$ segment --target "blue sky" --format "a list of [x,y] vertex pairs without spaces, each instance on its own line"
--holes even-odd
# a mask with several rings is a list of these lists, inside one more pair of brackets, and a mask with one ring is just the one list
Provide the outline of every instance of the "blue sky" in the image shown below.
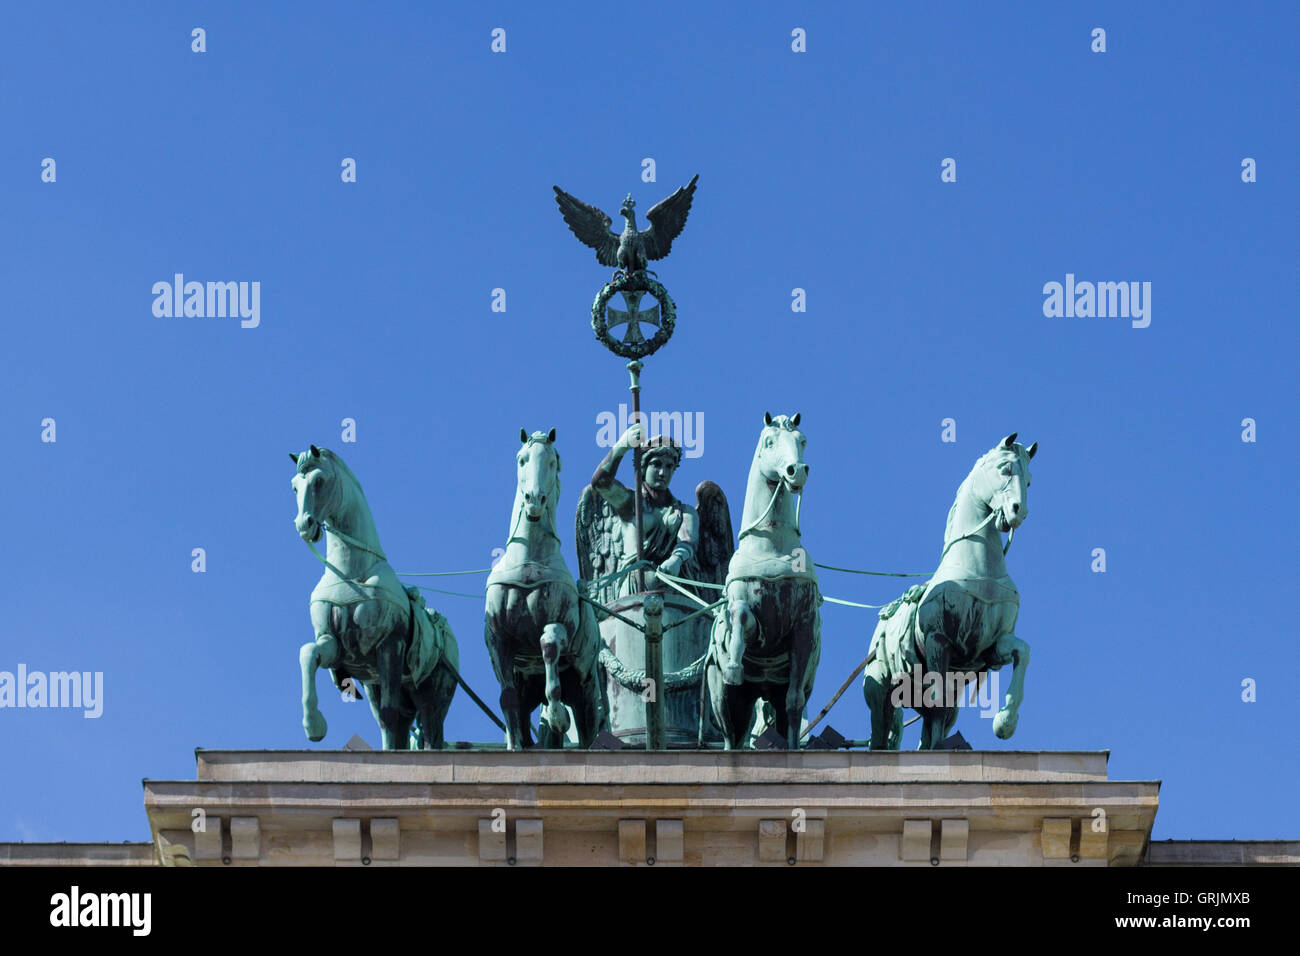
[[[1297,295],[1298,13],[1292,4],[887,5],[655,4],[652,9],[538,4],[10,4],[0,16],[0,281],[7,313],[0,362],[0,435],[6,515],[0,570],[5,609],[0,669],[103,671],[104,712],[0,709],[0,840],[147,840],[140,778],[192,778],[194,748],[302,748],[296,651],[311,636],[306,603],[320,568],[293,530],[288,453],[314,443],[339,450],[363,483],[386,551],[399,572],[485,567],[507,531],[519,429],[557,428],[565,466],[562,529],[599,458],[596,417],[628,400],[624,366],[593,340],[587,310],[608,273],[567,231],[553,203],[553,183],[612,213],[630,190],[642,211],[699,173],[690,224],[658,271],[679,306],[675,338],[645,364],[645,407],[703,415],[704,456],[685,462],[673,486],[681,497],[706,477],[724,486],[736,521],[763,412],[802,413],[812,471],[801,521],[814,560],[862,568],[927,572],[936,564],[951,497],[977,457],[1010,430],[1039,443],[1028,519],[1007,560],[1023,598],[1018,631],[1034,650],[1017,735],[1005,743],[971,710],[957,727],[977,748],[1111,749],[1111,778],[1163,780],[1155,838],[1295,838],[1297,630],[1288,610],[1299,567],[1295,528]],[[260,281],[261,322],[153,316],[151,286],[180,272],[197,281]],[[1046,318],[1042,287],[1071,273],[1080,280],[1151,282],[1150,327],[1115,318]],[[864,656],[875,614],[825,605],[816,710]],[[456,629],[466,680],[495,700],[477,601],[429,595]],[[378,733],[366,705],[342,703],[320,676],[329,747]],[[903,590],[891,580],[822,573],[825,594],[879,604]],[[453,739],[499,740],[495,727],[460,693],[447,724]],[[855,685],[828,718],[847,737],[867,736],[866,707]],[[340,182],[342,158],[356,159],[357,183]],[[357,443],[339,441],[343,418],[356,419]],[[1258,182],[1242,183],[1242,158],[1256,160]],[[206,53],[191,52],[192,28],[206,29]],[[506,29],[506,53],[489,50],[494,27]],[[807,30],[807,53],[791,51],[793,28]],[[1107,30],[1107,52],[1090,51],[1095,26]],[[506,289],[507,312],[491,312],[492,289]],[[207,572],[191,572],[193,548],[206,549]],[[957,182],[939,181],[946,157],[957,160]],[[655,159],[657,183],[641,182],[643,158]],[[791,312],[793,288],[806,290],[807,312]],[[956,420],[957,442],[941,442],[943,419]],[[1093,548],[1106,549],[1106,573],[1092,572]],[[44,418],[56,420],[57,442],[41,441]],[[41,180],[43,158],[56,160],[56,182]]]

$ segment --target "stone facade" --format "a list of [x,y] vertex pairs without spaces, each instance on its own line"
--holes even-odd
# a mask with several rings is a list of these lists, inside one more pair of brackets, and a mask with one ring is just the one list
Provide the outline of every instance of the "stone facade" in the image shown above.
[[0,865],[400,866],[681,865],[859,866],[1071,866],[1300,864],[1300,842],[1150,841],[1160,783],[1107,779],[1107,752],[626,751],[508,752],[499,750],[408,752],[315,751],[197,751],[197,779],[143,783],[153,843],[91,844],[0,844]]
[[[1107,780],[1107,753],[780,751],[692,752],[599,751],[585,752],[257,752],[199,751],[196,781],[145,781],[145,803],[156,845],[165,863],[208,865],[792,865],[1128,865],[1140,862],[1157,810],[1158,782]],[[195,810],[202,810],[207,832],[194,833]]]

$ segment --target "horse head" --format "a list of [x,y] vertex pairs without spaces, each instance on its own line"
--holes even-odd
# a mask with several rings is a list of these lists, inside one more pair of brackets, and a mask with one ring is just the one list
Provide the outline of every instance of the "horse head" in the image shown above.
[[1020,526],[1028,515],[1027,491],[1031,481],[1029,462],[1035,455],[1038,447],[1036,442],[1026,448],[1016,442],[1017,433],[1012,433],[982,457],[973,469],[971,486],[974,493],[996,516],[995,521],[999,531],[1007,532]]
[[314,543],[320,540],[324,524],[337,513],[342,501],[342,491],[335,465],[339,462],[333,452],[311,445],[309,450],[298,454],[288,453],[297,470],[290,482],[297,499],[298,511],[294,521],[298,533],[307,542]]
[[537,431],[530,436],[525,429],[521,429],[520,437],[523,444],[517,454],[517,484],[516,507],[529,523],[539,523],[545,517],[543,530],[554,535],[556,509],[560,491],[560,457],[555,447],[556,431],[553,427],[548,433]]
[[798,428],[801,416],[797,413],[790,417],[765,413],[764,420],[765,426],[760,438],[756,458],[756,465],[763,478],[773,485],[781,483],[793,494],[801,491],[807,479],[809,467],[803,460],[803,451],[806,445],[806,438]]

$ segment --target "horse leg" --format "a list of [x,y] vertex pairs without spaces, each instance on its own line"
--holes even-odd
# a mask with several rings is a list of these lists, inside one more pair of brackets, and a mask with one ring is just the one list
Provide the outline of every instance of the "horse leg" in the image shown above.
[[815,611],[812,616],[805,618],[791,637],[789,660],[789,681],[784,702],[787,727],[783,728],[789,750],[799,750],[803,732],[803,722],[807,701],[812,688],[815,655],[819,655],[819,619]]
[[728,622],[726,653],[728,662],[722,667],[722,677],[726,684],[732,686],[740,686],[744,684],[743,661],[748,645],[750,635],[757,622],[743,597],[733,597],[727,606]]
[[[946,731],[955,715],[955,703],[944,699],[950,656],[950,649],[943,635],[936,632],[926,634],[924,642],[924,662],[922,686],[922,706],[914,708],[923,716],[921,741],[918,749],[925,750],[936,749],[946,735]],[[935,692],[932,675],[937,675],[938,681],[937,690],[939,697],[937,703],[931,700]]]
[[708,687],[709,704],[715,725],[721,734],[726,749],[731,749],[729,725],[727,710],[724,702],[726,686],[723,681],[721,670],[714,660],[711,651],[705,665],[705,672],[703,678]]
[[575,700],[574,712],[579,746],[584,749],[589,748],[600,730],[601,704],[599,689],[599,678],[595,668],[583,678],[575,668],[569,672],[572,676],[573,699]]
[[303,645],[300,650],[300,664],[302,683],[303,726],[309,740],[317,742],[323,739],[327,731],[327,721],[319,710],[316,683],[316,672],[320,667],[331,668],[337,664],[341,655],[338,642],[331,632],[331,622],[332,606],[318,602],[311,605],[310,613],[316,637],[315,641]]
[[[391,730],[385,723],[385,712],[381,710],[380,703],[384,692],[382,684],[378,681],[365,684],[369,705],[373,716],[381,731],[381,748],[385,750],[399,749],[409,749],[410,736],[413,720],[399,715]],[[392,741],[399,741],[398,745],[392,745]]]
[[890,732],[895,721],[895,709],[890,694],[892,682],[883,658],[878,656],[867,665],[864,678],[864,696],[869,710],[871,721],[871,735],[870,750],[897,749],[897,743],[890,747]]
[[556,748],[563,747],[563,739],[569,727],[569,716],[562,699],[560,675],[560,658],[569,648],[569,633],[563,624],[551,623],[544,626],[540,642],[545,673],[545,696],[546,702],[545,717],[551,731],[557,738]]
[[447,664],[441,661],[422,687],[416,689],[415,696],[419,724],[423,741],[423,749],[441,750],[445,747],[444,722],[457,686],[455,677]]
[[380,727],[383,750],[409,750],[409,732],[412,718],[404,715],[402,706],[402,670],[405,654],[405,644],[394,637],[381,639],[375,649],[378,678],[368,686],[371,709]]
[[546,737],[546,722],[542,721],[538,729],[537,741],[533,741],[533,711],[546,700],[542,677],[535,674],[526,674],[517,676],[519,691],[519,706],[520,736],[525,750],[535,746],[544,749],[551,749],[550,737]]
[[996,647],[998,653],[1004,660],[1009,656],[1013,663],[1013,674],[1003,707],[994,718],[993,728],[996,736],[1000,739],[1008,739],[1014,734],[1018,721],[1018,711],[1023,699],[1024,678],[1029,660],[1029,645],[1011,632],[999,637]]
[[[517,750],[525,748],[531,740],[531,735],[526,733],[527,711],[521,712],[521,700],[517,677],[513,665],[513,657],[507,640],[497,635],[492,626],[492,598],[489,596],[489,611],[485,621],[484,638],[496,678],[501,689],[499,699],[502,719],[506,726],[506,745],[508,750]],[[489,595],[501,588],[489,589]]]
[[607,718],[606,675],[599,663],[599,650],[602,645],[594,615],[588,605],[580,607],[578,626],[582,652],[579,656],[588,666],[585,673],[579,670],[577,659],[572,670],[576,678],[578,706],[574,707],[579,745],[585,749],[589,748],[601,731],[608,729]]
[[332,635],[322,634],[316,641],[304,644],[300,650],[300,660],[302,684],[303,725],[307,738],[314,742],[322,740],[326,734],[328,725],[318,706],[316,671],[322,667],[331,667],[338,661],[338,643]]
[[757,690],[753,685],[743,683],[739,686],[727,685],[724,690],[724,704],[730,729],[730,741],[727,749],[741,749],[752,722],[755,703],[759,697]]

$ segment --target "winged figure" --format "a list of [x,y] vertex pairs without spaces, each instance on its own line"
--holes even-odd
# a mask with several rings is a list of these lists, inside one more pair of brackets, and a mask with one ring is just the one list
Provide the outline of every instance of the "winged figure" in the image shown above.
[[[642,457],[643,535],[646,558],[668,573],[693,580],[722,585],[735,547],[728,503],[721,487],[709,480],[697,485],[695,508],[675,498],[668,485],[681,459],[681,447],[668,436],[658,436],[645,444]],[[580,500],[575,523],[580,577],[595,584],[590,588],[592,599],[605,605],[635,590],[633,575],[601,581],[637,561],[633,492],[615,478],[620,460],[642,437],[642,426],[634,423],[602,461]],[[696,589],[701,597],[711,602],[717,600],[717,590]]]
[[557,204],[569,228],[580,241],[594,249],[599,263],[617,269],[616,274],[646,271],[648,260],[662,259],[669,254],[673,240],[682,232],[687,219],[698,179],[697,174],[687,186],[678,189],[670,196],[653,206],[646,214],[651,227],[638,231],[635,215],[635,203],[629,192],[620,209],[626,225],[620,235],[609,229],[613,221],[607,214],[554,186]]

